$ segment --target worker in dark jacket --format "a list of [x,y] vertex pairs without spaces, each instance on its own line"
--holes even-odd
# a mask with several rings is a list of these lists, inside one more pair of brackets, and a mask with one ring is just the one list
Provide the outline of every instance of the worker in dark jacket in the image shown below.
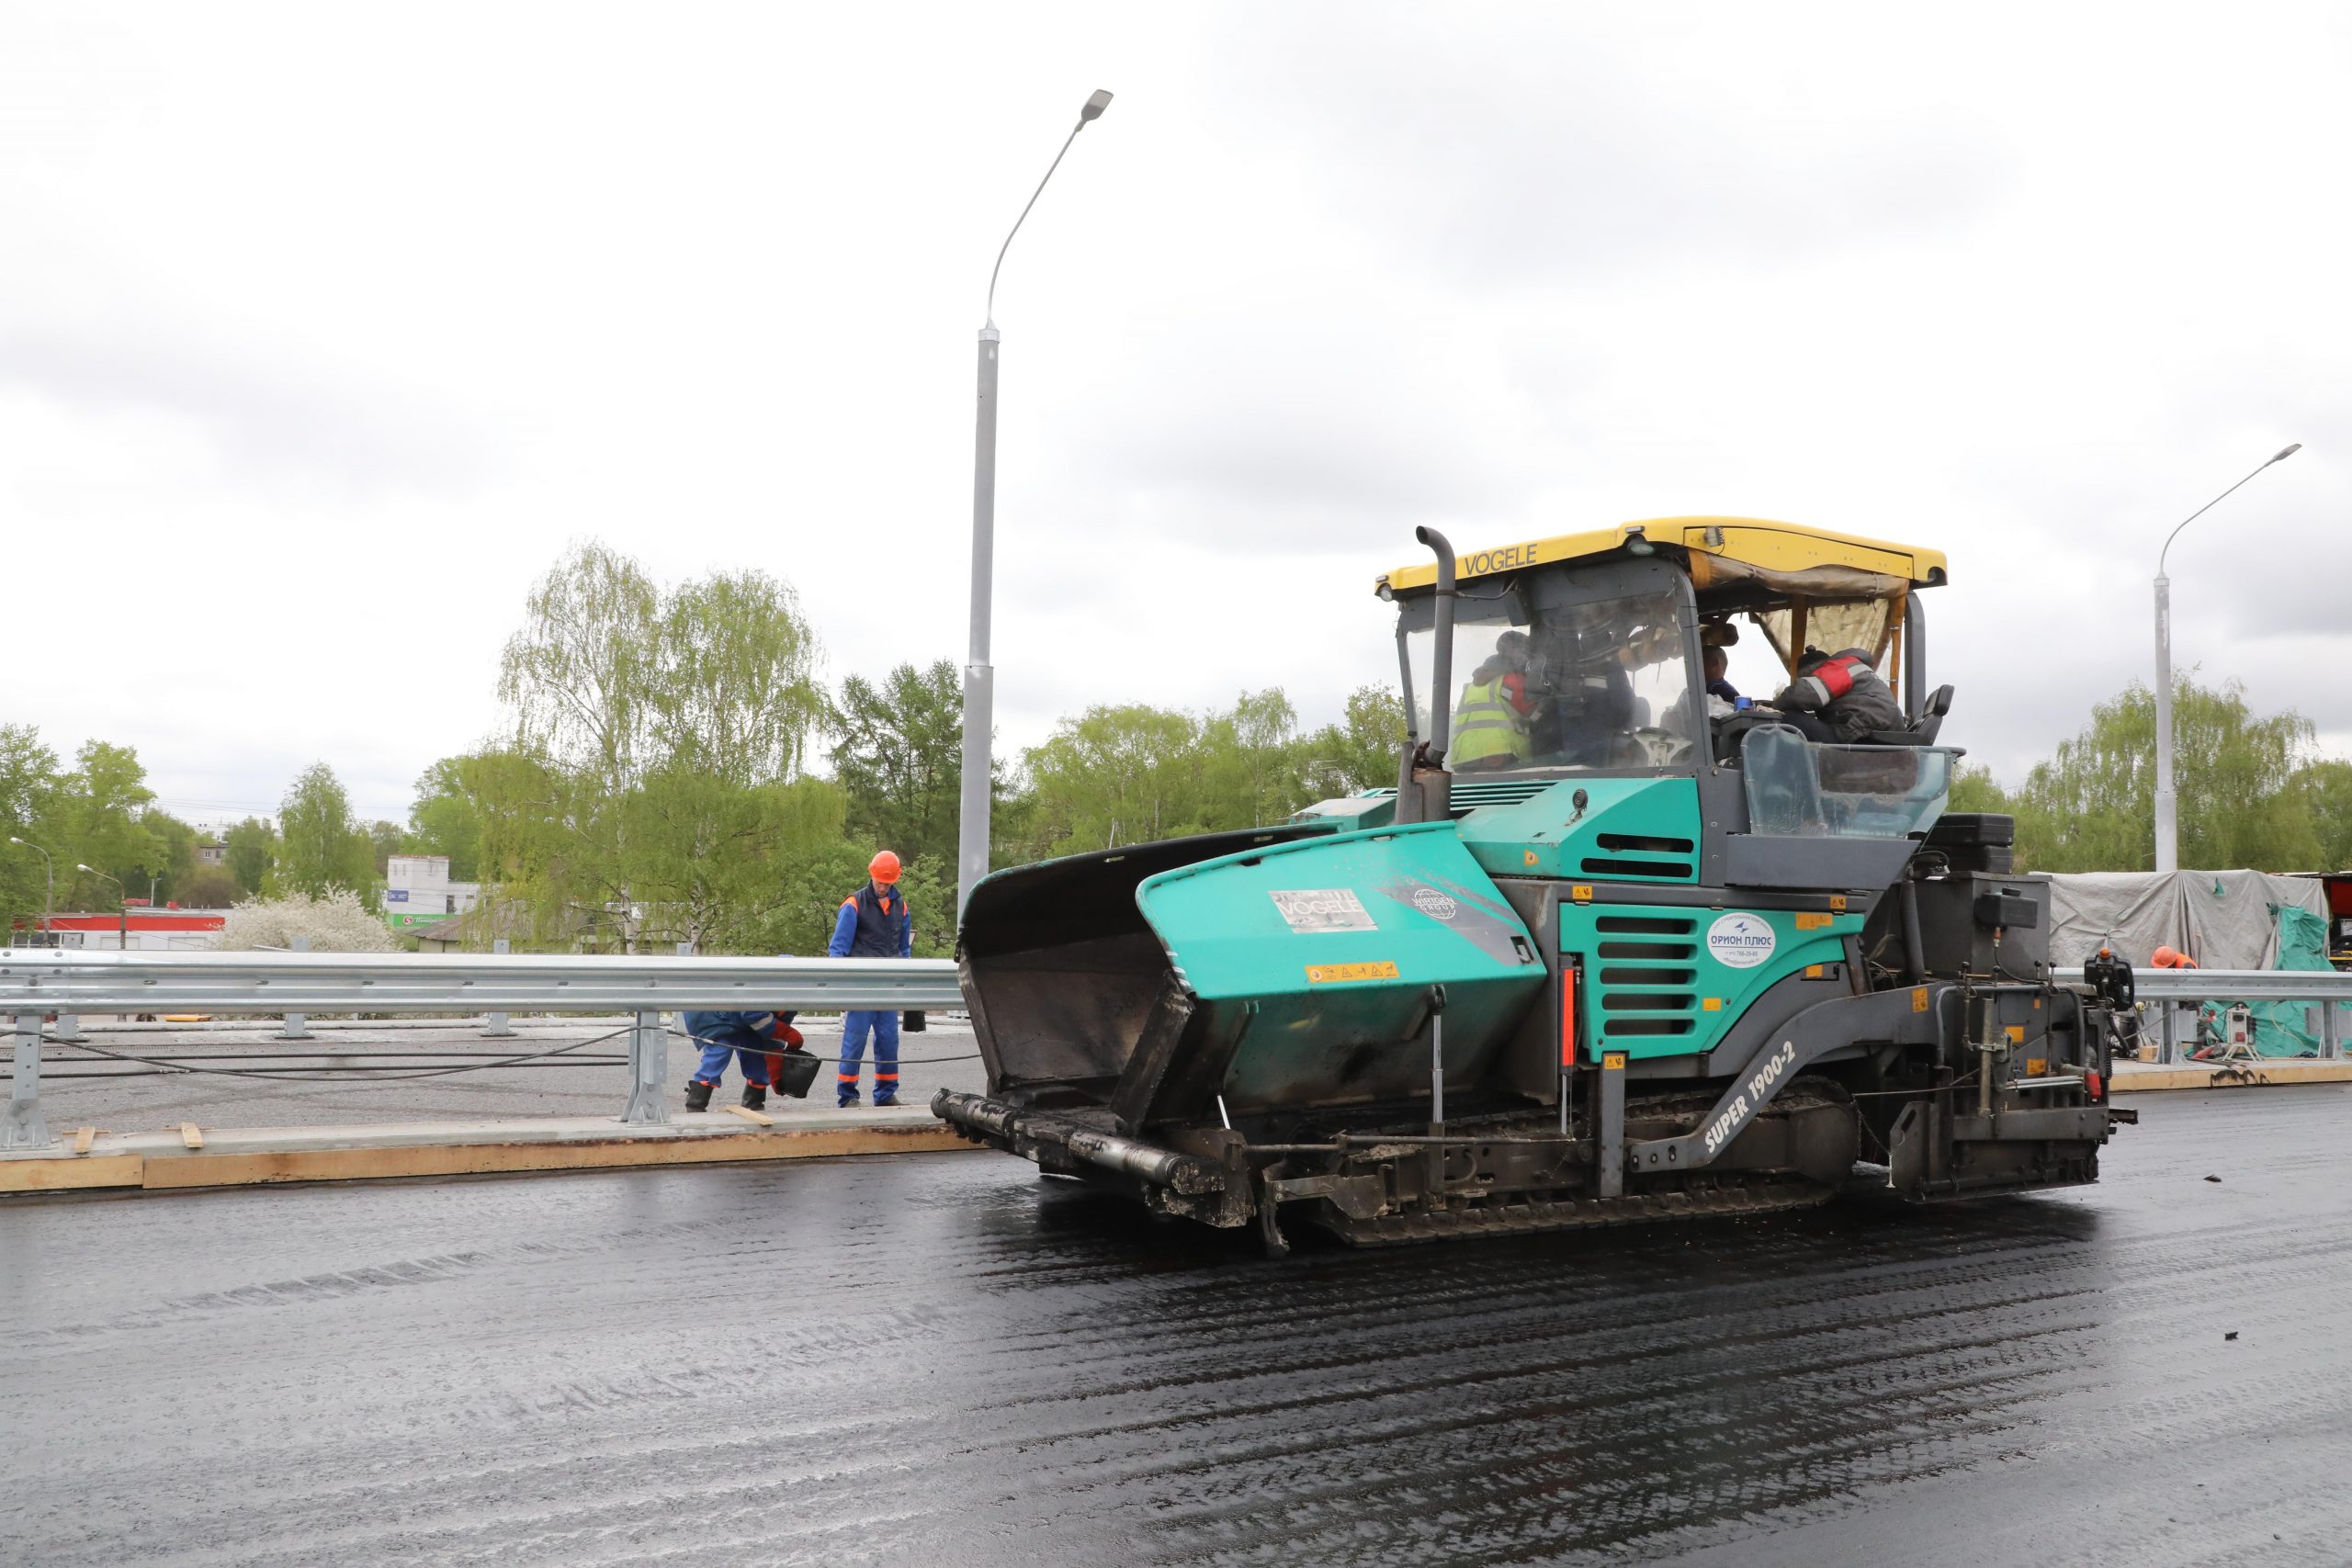
[[1909,724],[1890,686],[1874,670],[1865,650],[1854,647],[1831,656],[1808,647],[1797,664],[1797,679],[1774,699],[1774,705],[1811,739],[1849,743],[1863,740],[1873,732],[1905,730]]
[[[911,921],[904,897],[896,887],[902,868],[896,853],[884,849],[869,862],[869,882],[842,904],[828,952],[833,957],[908,957],[911,955]],[[837,1104],[843,1109],[859,1103],[860,1068],[869,1032],[875,1045],[874,1103],[877,1109],[895,1105],[899,1084],[899,1017],[896,1011],[863,1010],[846,1012],[837,1077]]]
[[792,1023],[797,1013],[789,1010],[753,1011],[687,1010],[681,1014],[681,1024],[702,1049],[700,1065],[687,1086],[684,1109],[691,1113],[707,1111],[713,1091],[719,1086],[730,1054],[740,1054],[744,1087],[741,1104],[752,1110],[764,1109],[767,1089],[774,1081],[777,1055],[800,1048],[804,1038]]

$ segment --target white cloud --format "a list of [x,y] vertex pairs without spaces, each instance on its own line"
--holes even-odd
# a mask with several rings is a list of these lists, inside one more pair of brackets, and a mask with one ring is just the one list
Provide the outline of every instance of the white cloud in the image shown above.
[[1075,148],[1006,260],[996,657],[1001,739],[1017,747],[1090,702],[1227,703],[1243,686],[1285,685],[1311,723],[1394,663],[1372,573],[1416,556],[1411,525],[1435,522],[1465,546],[1630,517],[1714,511],[1782,516],[1944,546],[1955,581],[1933,597],[1937,674],[1962,691],[1948,735],[2011,777],[2148,662],[2148,581],[2163,531],[2287,439],[2309,445],[2184,535],[2174,570],[2181,660],[2352,736],[2335,585],[2352,571],[2352,310],[2340,290],[2352,62],[2340,10],[2266,6],[2188,24],[2098,7],[1925,12],[1669,6],[1611,13],[1547,7],[1227,6],[1197,11],[721,8],[628,18],[424,6],[386,20],[325,9],[12,13],[0,34],[0,532],[17,659],[0,716],[138,744],[167,797],[268,803],[314,757],[340,769],[370,814],[399,815],[415,773],[492,727],[494,662],[530,582],[573,537],[600,536],[666,577],[758,565],[800,588],[840,673],[964,655],[974,332],[994,251],[1088,89],[1120,95]]

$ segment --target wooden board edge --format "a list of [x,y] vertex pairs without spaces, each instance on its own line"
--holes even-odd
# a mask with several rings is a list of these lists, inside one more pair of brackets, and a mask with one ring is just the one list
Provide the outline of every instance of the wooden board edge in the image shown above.
[[365,1146],[344,1149],[212,1153],[146,1160],[142,1186],[154,1190],[307,1182],[786,1161],[797,1159],[970,1150],[976,1146],[944,1128],[854,1128],[796,1130],[784,1134],[752,1133],[677,1139],[626,1138],[589,1142]]

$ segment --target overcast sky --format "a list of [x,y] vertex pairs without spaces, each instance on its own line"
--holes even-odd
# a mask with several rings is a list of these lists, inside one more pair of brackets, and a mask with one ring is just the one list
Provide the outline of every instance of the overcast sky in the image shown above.
[[573,539],[603,538],[665,579],[758,566],[794,583],[821,632],[831,676],[965,655],[974,340],[994,250],[1091,88],[1118,97],[1073,150],[1006,261],[996,649],[1001,744],[1017,749],[1091,702],[1209,705],[1276,683],[1317,723],[1357,683],[1394,678],[1389,623],[1369,585],[1431,523],[1465,548],[1641,517],[1711,512],[1783,518],[1945,547],[1954,583],[1931,597],[1934,673],[1960,689],[1946,735],[2010,780],[2150,663],[2149,583],[2165,531],[2289,440],[2308,445],[2185,533],[2172,558],[2179,660],[2313,717],[2329,750],[2352,751],[2352,8],[1233,6],[105,6],[4,3],[0,15],[0,537],[7,654],[0,720],[34,722],[62,754],[92,736],[136,745],[166,806],[198,819],[272,809],[296,770],[326,760],[370,816],[404,817],[416,773],[495,728],[494,663],[532,582]]

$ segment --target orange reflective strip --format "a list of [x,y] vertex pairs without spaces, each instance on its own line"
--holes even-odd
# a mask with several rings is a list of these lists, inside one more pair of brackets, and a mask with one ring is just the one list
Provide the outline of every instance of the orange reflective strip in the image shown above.
[[1562,970],[1562,1007],[1560,1049],[1560,1064],[1564,1069],[1575,1066],[1577,978],[1577,968],[1573,964],[1563,964]]

